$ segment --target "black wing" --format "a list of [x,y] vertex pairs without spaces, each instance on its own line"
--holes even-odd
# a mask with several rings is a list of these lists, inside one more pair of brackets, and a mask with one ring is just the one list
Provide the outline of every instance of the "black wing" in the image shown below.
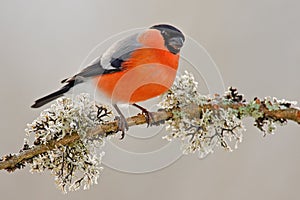
[[35,108],[40,107],[56,99],[57,98],[63,96],[67,92],[73,87],[78,84],[82,83],[85,79],[105,74],[115,73],[123,70],[122,63],[126,61],[134,50],[142,46],[137,42],[137,38],[138,34],[135,34],[128,37],[123,40],[121,40],[110,47],[103,55],[81,71],[77,74],[69,78],[62,80],[61,83],[66,83],[63,87],[56,91],[50,94],[35,101],[35,103],[30,107]]
[[[134,34],[130,36],[113,44],[101,57],[97,59],[89,66],[85,68],[80,72],[74,76],[73,77],[62,80],[61,83],[65,83],[69,81],[75,80],[78,78],[83,79],[81,78],[86,78],[117,72],[122,70],[122,63],[129,59],[130,57],[132,52],[139,48],[141,48],[141,44],[137,41],[138,34]],[[77,82],[76,80],[75,84],[75,86]]]
[[85,78],[88,78],[97,76],[101,75],[106,74],[117,72],[122,70],[121,65],[122,64],[120,61],[119,66],[120,67],[114,67],[110,69],[104,69],[101,64],[100,61],[100,59],[97,59],[97,61],[85,68],[77,74],[72,77],[62,80],[61,83],[67,83],[71,81],[75,81],[75,85],[82,82],[81,80]]

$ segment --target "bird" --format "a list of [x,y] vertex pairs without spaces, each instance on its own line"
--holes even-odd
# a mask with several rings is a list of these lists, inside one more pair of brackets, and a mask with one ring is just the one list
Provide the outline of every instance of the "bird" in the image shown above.
[[122,139],[125,133],[128,129],[128,125],[126,119],[120,110],[117,104],[129,104],[134,106],[141,110],[146,116],[148,126],[152,116],[149,111],[136,103],[145,101],[163,94],[171,87],[176,77],[179,63],[180,51],[185,41],[185,37],[182,31],[170,24],[156,24],[124,38],[111,45],[102,55],[97,58],[90,64],[75,75],[60,81],[65,85],[58,90],[48,95],[36,100],[31,107],[38,108],[62,96],[72,88],[80,84],[91,80],[98,91],[111,100],[112,104],[119,116],[117,116],[119,130],[122,131]]

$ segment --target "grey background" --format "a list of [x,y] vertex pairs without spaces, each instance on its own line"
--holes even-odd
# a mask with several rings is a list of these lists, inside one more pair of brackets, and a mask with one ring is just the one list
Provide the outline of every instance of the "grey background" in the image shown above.
[[[1,155],[17,151],[23,143],[25,125],[39,115],[39,110],[33,110],[29,108],[34,99],[58,87],[58,81],[76,72],[80,64],[90,50],[97,44],[113,34],[133,28],[144,27],[159,22],[167,22],[177,25],[187,34],[206,47],[219,67],[226,86],[235,86],[250,99],[256,96],[274,96],[299,101],[300,25],[300,2],[296,0],[266,0],[244,1],[237,0],[219,1],[186,1],[168,0],[140,1],[136,0],[128,1],[8,1],[0,0],[0,65],[1,73],[0,86],[1,96],[0,100],[1,112],[0,118],[1,132],[0,149]],[[300,160],[299,153],[299,126],[292,122],[285,127],[278,129],[274,135],[263,138],[261,133],[251,126],[252,121],[248,120],[243,142],[238,149],[232,153],[218,151],[204,160],[199,160],[194,156],[185,156],[170,166],[157,172],[138,175],[122,173],[106,167],[97,185],[90,190],[71,193],[63,195],[56,189],[50,174],[31,174],[27,168],[11,174],[4,171],[0,172],[0,199],[166,199],[298,199],[300,174],[299,169]]]

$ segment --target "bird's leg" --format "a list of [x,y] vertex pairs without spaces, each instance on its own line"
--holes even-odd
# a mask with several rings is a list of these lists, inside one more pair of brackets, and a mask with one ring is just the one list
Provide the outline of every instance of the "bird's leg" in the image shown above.
[[131,104],[136,107],[142,111],[142,114],[144,114],[146,118],[147,123],[147,127],[151,126],[152,125],[154,121],[154,117],[153,114],[146,109],[139,105],[135,103]]
[[121,132],[122,132],[120,140],[121,139],[123,139],[125,135],[125,133],[128,129],[128,124],[125,117],[124,116],[117,105],[115,104],[113,104],[113,106],[119,115],[119,116],[116,117],[116,118],[118,121],[118,127]]

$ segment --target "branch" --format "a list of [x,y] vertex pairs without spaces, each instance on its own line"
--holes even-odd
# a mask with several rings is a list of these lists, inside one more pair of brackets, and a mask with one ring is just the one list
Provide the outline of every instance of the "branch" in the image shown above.
[[[23,168],[26,162],[30,163],[33,157],[37,156],[46,152],[54,149],[58,147],[63,146],[74,143],[76,141],[80,140],[80,136],[75,132],[65,136],[59,140],[55,139],[50,140],[45,144],[36,145],[30,148],[25,146],[23,148],[19,153],[3,156],[0,162],[0,170],[4,169],[10,172],[18,168]],[[299,108],[290,108],[274,110],[269,110],[264,103],[260,101],[256,101],[257,105],[259,105],[259,109],[262,113],[265,118],[271,118],[274,120],[291,120],[296,122],[300,125],[300,112]],[[230,109],[238,110],[246,107],[250,105],[247,103],[233,103],[231,104],[209,104],[200,106],[192,104],[183,109],[186,113],[187,109],[189,113],[197,113],[209,110]],[[88,137],[94,137],[99,135],[106,136],[110,135],[112,133],[118,133],[118,125],[117,121],[113,121],[98,126],[94,129],[88,132]],[[181,111],[179,108],[176,108],[172,110],[161,110],[152,113],[153,115],[153,124],[161,124],[173,117],[173,113],[177,113]],[[138,114],[138,115],[127,118],[128,126],[134,126],[139,125],[147,123],[146,117],[142,114]]]
[[[76,190],[83,186],[84,190],[96,183],[102,169],[101,162],[103,153],[99,153],[104,143],[104,139],[119,132],[118,122],[113,120],[111,109],[103,105],[97,105],[88,95],[80,94],[73,99],[65,98],[60,98],[47,109],[42,112],[39,117],[30,124],[26,130],[28,137],[24,141],[24,147],[17,153],[4,156],[0,161],[0,168],[10,172],[23,168],[28,164],[31,171],[41,172],[49,169],[54,176],[56,185],[64,192]],[[198,153],[198,157],[203,158],[214,150],[216,146],[232,152],[232,143],[235,143],[235,149],[241,141],[245,130],[242,120],[247,117],[252,117],[255,121],[254,125],[265,134],[273,133],[276,128],[276,124],[285,125],[288,120],[294,121],[300,124],[300,112],[299,108],[294,107],[295,103],[268,97],[261,100],[257,98],[249,102],[244,99],[243,95],[239,94],[235,88],[229,88],[223,96],[217,95],[201,95],[197,90],[197,85],[192,75],[187,72],[177,79],[168,92],[164,94],[159,105],[161,109],[151,114],[151,125],[166,124],[166,128],[170,130],[164,138],[168,140],[181,139],[183,153]],[[147,123],[147,118],[143,113],[126,119],[129,127]],[[28,141],[30,135],[34,135],[33,145],[29,146]]]
[[[26,149],[26,146],[22,148],[19,153],[3,156],[0,162],[0,170],[4,169],[8,171],[13,171],[18,168],[22,168],[26,162],[30,162],[33,157],[54,149],[60,146],[63,146],[74,143],[76,141],[80,140],[80,136],[76,133],[71,134],[66,136],[59,140],[54,139],[44,144],[34,146],[30,149]],[[94,129],[88,132],[88,137],[94,137],[100,135],[106,136],[112,133],[118,133],[118,121],[113,121],[106,124],[100,125]],[[167,111],[159,111],[153,113],[154,124],[160,123],[172,117],[172,111],[165,112]],[[139,125],[147,123],[145,115],[139,114],[138,115],[127,118],[128,125],[131,126]]]

